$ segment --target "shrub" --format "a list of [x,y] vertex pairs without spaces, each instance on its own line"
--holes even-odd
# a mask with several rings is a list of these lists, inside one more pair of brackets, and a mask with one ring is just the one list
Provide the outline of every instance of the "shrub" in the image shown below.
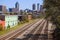
[[10,26],[9,23],[7,27],[9,30]]
[[28,18],[27,20],[26,18],[26,22],[29,22]]
[[0,26],[0,31],[4,30],[3,29],[1,23]]

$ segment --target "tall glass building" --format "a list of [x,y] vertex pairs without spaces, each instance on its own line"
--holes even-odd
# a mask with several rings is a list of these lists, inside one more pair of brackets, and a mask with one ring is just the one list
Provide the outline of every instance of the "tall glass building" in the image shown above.
[[34,3],[32,6],[32,10],[36,10],[36,5]]
[[37,4],[37,11],[41,10],[40,9],[40,6],[38,2]]
[[19,4],[20,3],[16,2],[15,7],[16,8],[19,10]]

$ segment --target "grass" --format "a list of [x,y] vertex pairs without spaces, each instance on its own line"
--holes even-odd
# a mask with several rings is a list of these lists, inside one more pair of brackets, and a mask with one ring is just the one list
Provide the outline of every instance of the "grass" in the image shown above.
[[4,35],[10,32],[18,29],[27,23],[30,23],[34,21],[35,20],[29,20],[29,22],[21,23],[20,23],[14,27],[12,27],[12,28],[0,31],[0,36],[3,35]]

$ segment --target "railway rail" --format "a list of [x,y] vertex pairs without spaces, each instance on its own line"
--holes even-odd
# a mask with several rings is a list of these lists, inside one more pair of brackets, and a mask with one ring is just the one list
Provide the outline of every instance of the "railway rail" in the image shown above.
[[31,26],[40,20],[37,20],[35,21],[34,22],[24,26],[24,27],[21,28],[5,36],[1,37],[0,36],[0,40],[6,40],[6,39],[11,37],[13,35],[18,36],[17,33],[18,35],[20,31],[21,33],[25,31],[27,29],[31,27],[29,26]]
[[48,21],[44,19],[40,19],[42,20],[38,20],[28,25],[27,25],[16,31],[12,34],[11,33],[9,37],[9,35],[5,37],[4,36],[2,40],[49,40],[48,37],[49,39],[48,34],[49,34],[48,31]]

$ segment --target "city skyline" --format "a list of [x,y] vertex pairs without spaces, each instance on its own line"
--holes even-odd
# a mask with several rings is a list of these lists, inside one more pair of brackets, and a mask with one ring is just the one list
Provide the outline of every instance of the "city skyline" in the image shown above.
[[24,10],[24,9],[28,8],[26,9],[32,9],[32,4],[36,4],[36,6],[38,2],[41,6],[43,3],[43,1],[41,0],[26,0],[28,1],[24,0],[8,0],[10,1],[4,0],[0,0],[0,5],[5,5],[7,9],[10,8],[14,8],[15,7],[15,3],[18,2],[19,2],[19,8]]

